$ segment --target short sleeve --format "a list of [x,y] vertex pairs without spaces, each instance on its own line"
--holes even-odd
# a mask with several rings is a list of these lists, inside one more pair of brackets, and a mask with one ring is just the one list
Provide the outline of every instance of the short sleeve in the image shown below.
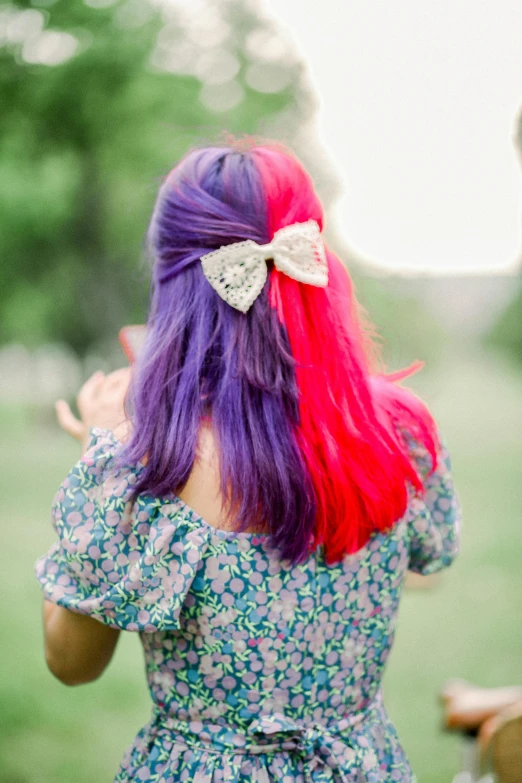
[[120,465],[117,453],[121,444],[109,430],[92,429],[88,450],[71,471],[57,492],[52,507],[53,525],[58,538],[47,553],[36,562],[35,571],[46,599],[78,613],[89,615],[110,627],[131,631],[178,630],[180,612],[208,543],[208,530],[175,502],[141,494],[136,499],[134,489],[141,466]]
[[425,492],[421,495],[414,495],[410,502],[407,513],[410,547],[410,556],[409,569],[421,575],[428,575],[448,567],[452,563],[459,551],[461,520],[461,508],[453,481],[451,459],[445,444],[442,440],[436,470],[430,473],[431,458],[426,450],[418,444],[410,442],[412,452],[424,481]]

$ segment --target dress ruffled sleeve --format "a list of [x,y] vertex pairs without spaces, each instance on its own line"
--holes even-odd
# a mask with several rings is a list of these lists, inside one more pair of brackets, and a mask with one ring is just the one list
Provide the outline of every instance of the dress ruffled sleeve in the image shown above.
[[149,632],[178,629],[180,612],[208,543],[209,531],[188,513],[183,513],[179,503],[146,495],[133,496],[133,489],[142,466],[121,466],[115,458],[121,444],[109,430],[92,429],[87,452],[71,471],[56,494],[52,509],[53,524],[59,540],[36,562],[35,571],[46,599],[78,613],[89,615],[110,627],[131,631]]
[[429,473],[431,458],[426,450],[420,444],[409,442],[419,470],[424,479],[425,493],[421,496],[415,495],[410,502],[407,513],[407,519],[410,536],[410,556],[409,569],[421,575],[428,575],[443,569],[452,563],[459,551],[461,522],[461,508],[453,481],[451,459],[443,442],[439,455],[435,472]]

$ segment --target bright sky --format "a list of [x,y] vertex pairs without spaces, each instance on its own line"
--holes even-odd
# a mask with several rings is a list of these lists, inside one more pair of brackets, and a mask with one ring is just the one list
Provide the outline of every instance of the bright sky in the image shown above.
[[515,119],[522,102],[522,3],[518,0],[501,0],[497,3],[468,0],[439,0],[431,3],[406,0],[262,0],[267,8],[292,30],[309,65],[322,105],[319,121],[320,138],[337,165],[345,193],[337,208],[338,231],[354,250],[388,268],[436,272],[513,270],[521,243],[522,209],[522,172],[512,141]]

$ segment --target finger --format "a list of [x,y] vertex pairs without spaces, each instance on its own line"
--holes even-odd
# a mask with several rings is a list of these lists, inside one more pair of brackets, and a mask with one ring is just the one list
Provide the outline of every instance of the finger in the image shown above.
[[494,735],[501,724],[501,720],[498,715],[494,715],[482,723],[479,732],[478,741],[483,753],[490,744]]
[[122,367],[106,376],[105,381],[106,385],[110,388],[125,387],[129,385],[131,377],[131,367]]
[[67,402],[63,400],[59,400],[55,403],[55,407],[58,421],[63,430],[75,438],[80,440],[84,437],[85,431],[85,427],[83,423],[74,416]]
[[96,395],[105,380],[105,374],[101,371],[96,371],[83,385],[78,394],[78,403],[80,404],[84,401]]

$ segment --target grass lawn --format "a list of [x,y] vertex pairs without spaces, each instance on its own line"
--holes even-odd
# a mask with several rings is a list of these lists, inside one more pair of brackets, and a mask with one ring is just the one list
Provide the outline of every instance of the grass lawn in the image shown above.
[[[522,416],[522,374],[497,359],[463,351],[463,358],[449,362],[430,377],[420,378],[417,386],[435,411],[453,456],[455,475],[465,514],[462,554],[454,566],[429,590],[407,591],[402,602],[396,639],[385,680],[385,699],[421,783],[449,783],[457,767],[457,739],[441,732],[436,692],[447,677],[462,676],[489,686],[522,681]],[[100,681],[80,688],[66,688],[52,678],[43,661],[39,588],[32,574],[33,562],[54,541],[48,513],[54,492],[77,457],[78,447],[55,428],[50,415],[13,408],[0,409],[2,524],[0,528],[3,584],[1,651],[3,666],[0,681],[0,782],[5,783],[110,783],[124,750],[139,727],[149,719],[149,705],[138,637],[123,633],[112,665]]]

